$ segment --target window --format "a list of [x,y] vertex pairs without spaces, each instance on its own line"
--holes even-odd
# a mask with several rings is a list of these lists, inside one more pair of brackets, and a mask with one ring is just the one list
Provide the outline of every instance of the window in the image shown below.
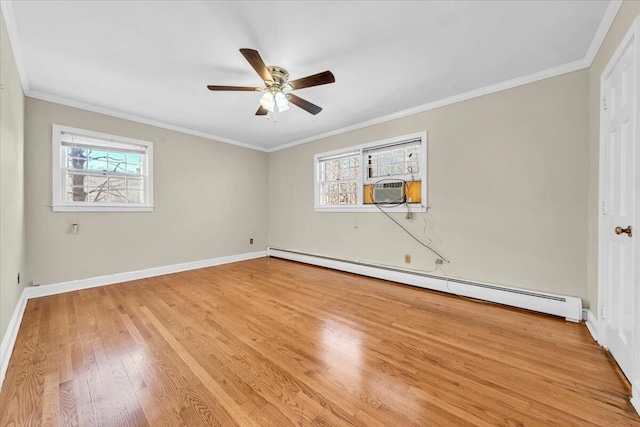
[[320,204],[323,206],[358,205],[361,198],[360,159],[360,152],[356,152],[327,157],[319,159],[320,199]]
[[[315,155],[316,174],[315,181],[315,211],[364,211],[379,212],[373,201],[374,186],[377,182],[404,181],[404,191],[407,203],[415,210],[426,211],[426,132],[419,133]],[[400,207],[388,207],[384,210],[404,209]]]
[[153,143],[57,125],[53,125],[53,211],[153,211],[152,194],[152,163]]

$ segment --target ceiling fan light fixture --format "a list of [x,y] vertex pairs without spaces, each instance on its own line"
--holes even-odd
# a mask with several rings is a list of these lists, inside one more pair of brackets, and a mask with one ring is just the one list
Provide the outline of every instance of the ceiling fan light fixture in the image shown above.
[[266,66],[257,50],[242,48],[240,52],[261,78],[264,83],[264,87],[210,85],[206,87],[212,91],[266,91],[259,101],[260,107],[254,115],[270,117],[268,113],[276,114],[290,109],[290,103],[302,109],[311,114],[315,115],[322,111],[322,108],[293,94],[287,93],[290,91],[328,84],[335,82],[335,77],[329,70],[291,81],[288,80],[289,74],[284,68],[277,66]]
[[275,94],[275,102],[278,107],[279,112],[285,111],[289,109],[288,101],[285,95],[282,91],[280,91]]
[[266,92],[262,97],[260,100],[260,105],[264,108],[268,110],[270,112],[274,112],[275,106],[274,95],[270,92]]

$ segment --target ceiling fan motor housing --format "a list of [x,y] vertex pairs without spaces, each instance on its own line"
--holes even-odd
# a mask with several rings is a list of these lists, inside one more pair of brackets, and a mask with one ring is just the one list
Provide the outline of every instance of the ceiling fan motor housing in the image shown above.
[[270,85],[266,82],[269,87],[277,86],[276,87],[281,90],[284,89],[285,84],[288,78],[289,74],[286,69],[276,66],[267,66],[268,70],[274,80],[272,84]]

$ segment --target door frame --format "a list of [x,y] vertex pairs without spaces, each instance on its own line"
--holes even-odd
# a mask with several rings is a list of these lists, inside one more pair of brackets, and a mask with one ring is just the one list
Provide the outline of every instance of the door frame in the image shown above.
[[[606,337],[602,317],[603,311],[606,307],[606,282],[604,278],[604,248],[606,241],[605,233],[612,230],[605,230],[603,210],[605,190],[604,185],[604,171],[606,166],[604,156],[605,142],[603,103],[605,96],[605,79],[617,63],[629,43],[634,42],[636,79],[633,100],[635,104],[635,115],[633,127],[635,132],[636,156],[636,167],[640,169],[640,76],[640,39],[640,15],[634,22],[610,59],[600,77],[600,98],[599,102],[600,120],[599,155],[599,204],[598,223],[599,227],[598,242],[598,307],[596,315],[598,320],[598,343],[603,347]],[[634,281],[635,288],[634,303],[635,309],[632,335],[634,340],[632,352],[633,367],[630,382],[632,386],[632,397],[631,402],[640,415],[640,329],[638,325],[640,318],[640,253],[638,244],[635,239],[632,244],[632,254],[635,266]],[[640,170],[636,170],[636,213],[635,224],[640,232]]]

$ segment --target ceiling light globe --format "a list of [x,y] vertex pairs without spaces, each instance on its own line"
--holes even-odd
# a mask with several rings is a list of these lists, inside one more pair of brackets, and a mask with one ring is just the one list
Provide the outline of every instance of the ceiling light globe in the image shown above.
[[288,107],[288,101],[284,93],[280,91],[275,94],[275,101],[279,109],[281,110],[285,107]]
[[275,105],[274,98],[273,94],[270,92],[266,92],[260,100],[260,105],[264,108],[268,110],[270,112],[274,112]]

